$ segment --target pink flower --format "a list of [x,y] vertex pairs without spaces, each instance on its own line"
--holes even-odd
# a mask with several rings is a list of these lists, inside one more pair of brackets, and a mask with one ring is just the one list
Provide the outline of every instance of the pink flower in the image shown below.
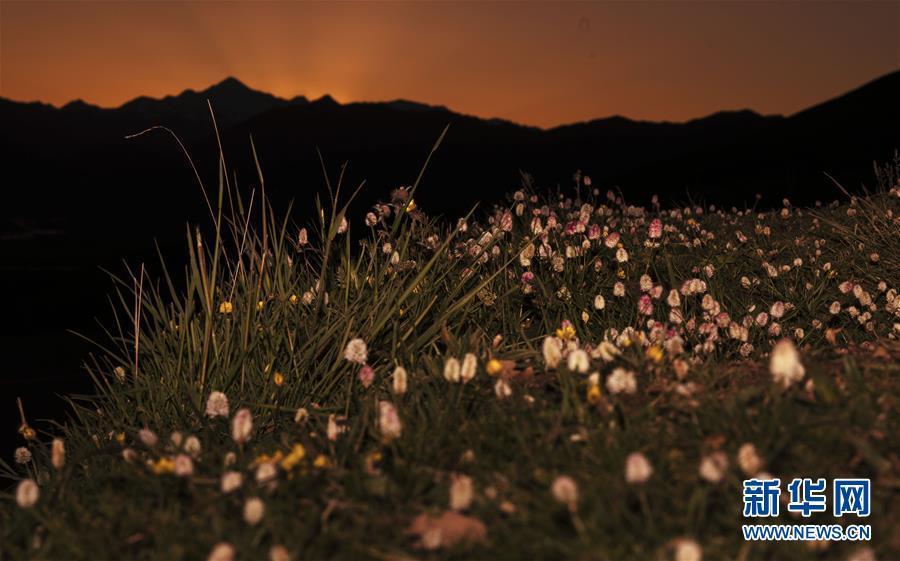
[[619,243],[620,236],[617,232],[613,232],[607,237],[604,243],[606,247],[611,249],[615,247]]
[[359,379],[364,388],[368,388],[372,384],[374,380],[375,374],[374,370],[368,365],[364,365],[359,371],[358,376]]
[[650,224],[648,230],[648,234],[650,238],[657,238],[661,237],[662,231],[662,222],[658,219],[654,219]]
[[534,274],[530,271],[525,271],[521,276],[521,282],[525,284],[530,283],[534,278]]
[[653,311],[654,306],[652,301],[649,295],[645,294],[640,297],[638,305],[638,309],[641,314],[646,315],[651,315]]

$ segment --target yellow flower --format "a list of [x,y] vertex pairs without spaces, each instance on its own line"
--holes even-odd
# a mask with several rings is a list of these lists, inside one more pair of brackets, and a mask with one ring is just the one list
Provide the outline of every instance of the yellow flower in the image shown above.
[[565,340],[569,340],[575,337],[576,332],[573,326],[567,322],[564,322],[563,326],[556,330],[556,336],[561,339]]
[[597,384],[591,384],[588,389],[587,394],[587,400],[590,404],[595,405],[599,403],[602,397],[601,387]]
[[149,466],[151,470],[154,474],[159,475],[173,473],[175,467],[174,463],[170,458],[166,457],[161,457],[158,461],[154,462],[150,462]]
[[289,300],[292,305],[296,305],[298,301],[298,298],[296,294],[291,294],[289,298]]
[[262,311],[263,310],[265,306],[265,302],[263,300],[259,300],[257,304],[257,309],[258,311]]
[[120,444],[124,443],[125,439],[125,433],[123,432],[119,432],[114,435],[116,441]]
[[486,368],[487,374],[494,376],[500,374],[503,370],[503,365],[500,360],[495,359],[491,359],[487,363]]
[[325,469],[331,467],[331,463],[328,457],[323,454],[319,454],[315,459],[313,464],[315,468],[321,469]]
[[281,467],[286,471],[290,471],[305,458],[305,449],[300,443],[294,445],[291,451],[281,462]]
[[22,424],[19,429],[19,433],[22,435],[25,440],[36,440],[36,431],[32,428],[26,424]]
[[618,269],[617,273],[617,277],[620,279],[624,279],[626,276],[626,274],[624,270],[622,269]]
[[398,311],[398,316],[400,317],[404,316],[405,312],[406,311],[402,308],[399,308]]
[[276,371],[273,376],[273,381],[276,386],[281,387],[284,383],[284,377],[282,373],[277,371]]
[[229,301],[223,301],[219,307],[219,312],[223,314],[231,314],[233,310],[233,304]]
[[661,363],[664,357],[664,353],[660,347],[656,345],[652,345],[646,351],[646,357],[657,364]]
[[406,211],[409,212],[413,212],[417,207],[416,203],[415,203],[414,199],[410,199],[410,200],[406,207]]
[[274,454],[270,455],[264,453],[257,456],[251,464],[250,467],[256,467],[262,464],[271,463],[277,463],[281,461],[284,457],[283,451],[277,450]]

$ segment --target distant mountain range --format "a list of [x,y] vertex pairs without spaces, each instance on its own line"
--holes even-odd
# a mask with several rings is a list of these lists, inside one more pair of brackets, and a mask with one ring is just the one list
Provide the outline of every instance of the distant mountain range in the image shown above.
[[112,226],[120,229],[120,240],[163,236],[196,215],[200,200],[190,169],[173,139],[160,131],[126,141],[125,136],[161,124],[181,136],[209,184],[216,184],[217,147],[207,103],[213,106],[228,161],[240,184],[247,188],[258,183],[248,141],[252,134],[266,179],[267,193],[277,200],[294,200],[302,212],[325,184],[316,150],[320,149],[333,177],[342,163],[349,162],[346,180],[354,185],[367,180],[360,205],[370,204],[396,186],[412,182],[433,142],[448,123],[449,133],[426,174],[419,201],[429,212],[458,214],[477,202],[494,202],[521,184],[521,171],[531,174],[540,188],[570,188],[575,170],[590,174],[600,188],[620,187],[627,198],[639,203],[655,193],[674,201],[698,200],[735,205],[753,204],[756,192],[771,203],[787,196],[800,203],[839,195],[824,176],[826,171],[852,190],[872,181],[872,161],[888,159],[900,144],[900,70],[877,79],[842,96],[790,116],[763,116],[749,110],[722,112],[683,123],[637,121],[617,116],[546,129],[459,114],[444,107],[405,101],[340,104],[330,97],[284,99],[252,89],[231,77],[199,93],[191,90],[161,99],[141,97],[116,108],[100,108],[78,100],[60,107],[1,99],[3,174],[7,179],[0,219],[6,237],[46,229],[100,234]]

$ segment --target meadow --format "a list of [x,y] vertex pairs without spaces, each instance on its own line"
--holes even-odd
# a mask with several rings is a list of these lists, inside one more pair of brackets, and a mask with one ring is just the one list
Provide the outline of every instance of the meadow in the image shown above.
[[[289,210],[270,207],[262,190],[242,190],[223,179],[207,196],[209,226],[188,231],[188,268],[151,277],[139,266],[113,282],[116,318],[86,364],[97,394],[71,397],[67,422],[41,422],[21,403],[21,448],[1,462],[0,559],[368,559],[799,560],[806,559],[887,560],[900,558],[900,429],[898,379],[900,371],[900,160],[878,168],[878,190],[798,209],[787,200],[777,209],[631,206],[621,192],[597,188],[579,174],[566,195],[525,186],[492,208],[477,208],[464,217],[431,217],[415,205],[419,179],[363,215],[347,212],[354,195],[338,180],[328,184],[329,197],[316,201],[317,221],[295,224]],[[742,480],[752,477],[866,477],[872,480],[872,542],[745,542],[742,533]],[[775,523],[854,523],[826,513],[803,519],[783,511]]]

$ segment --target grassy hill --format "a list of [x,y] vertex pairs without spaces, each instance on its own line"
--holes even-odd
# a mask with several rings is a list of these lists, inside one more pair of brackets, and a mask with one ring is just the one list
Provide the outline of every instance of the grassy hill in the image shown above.
[[[347,215],[348,187],[330,184],[331,201],[316,201],[318,221],[295,225],[288,209],[270,207],[261,193],[223,184],[208,192],[210,227],[190,232],[188,268],[151,279],[140,268],[116,283],[117,318],[88,362],[97,394],[71,397],[72,417],[64,424],[40,423],[22,406],[22,448],[0,468],[11,483],[0,508],[0,558],[209,559],[679,559],[892,559],[900,555],[897,490],[900,305],[900,165],[884,167],[880,192],[830,205],[769,211],[628,206],[580,176],[578,200],[517,191],[503,204],[448,221],[425,216],[415,205],[418,186],[399,190],[365,215]],[[753,543],[742,540],[741,480],[766,473],[779,478],[865,476],[872,479],[872,515],[864,521],[819,514],[804,522],[872,524],[872,543]],[[800,523],[782,508],[781,523]]]

